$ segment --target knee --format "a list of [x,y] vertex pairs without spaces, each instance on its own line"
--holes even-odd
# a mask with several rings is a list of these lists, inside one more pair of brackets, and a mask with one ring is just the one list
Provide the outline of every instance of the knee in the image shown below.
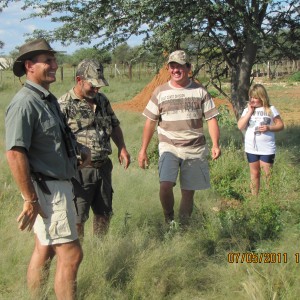
[[[75,240],[76,245],[73,252],[72,251],[72,256],[71,256],[70,257],[73,265],[77,266],[78,267],[82,261],[83,259],[83,251],[79,241],[78,239],[76,242]],[[71,252],[70,254],[71,255]]]
[[77,251],[77,252],[73,257],[73,263],[72,263],[75,269],[78,269],[83,259],[83,252],[81,248],[79,248],[81,249]]
[[260,176],[260,169],[256,169],[258,170],[251,170],[251,177],[254,178],[259,178]]
[[192,201],[193,201],[195,192],[194,190],[187,190],[181,189],[181,193],[182,197],[183,200]]
[[174,183],[165,181],[164,181],[160,183],[160,190],[161,192],[166,191],[172,191],[173,187],[174,187]]

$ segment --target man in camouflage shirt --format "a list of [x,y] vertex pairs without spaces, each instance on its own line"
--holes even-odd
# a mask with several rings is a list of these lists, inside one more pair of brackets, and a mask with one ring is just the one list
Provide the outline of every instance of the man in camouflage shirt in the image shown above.
[[76,137],[77,141],[89,147],[91,151],[92,159],[91,165],[80,170],[77,178],[80,184],[74,184],[78,214],[77,219],[77,229],[80,237],[83,238],[84,234],[84,224],[87,220],[89,216],[89,209],[92,208],[94,214],[93,227],[93,231],[95,235],[100,236],[107,232],[112,214],[112,197],[113,193],[112,182],[112,171],[113,167],[109,156],[112,152],[110,137],[118,148],[118,156],[120,164],[124,164],[124,168],[127,169],[130,163],[130,156],[126,149],[125,143],[119,121],[114,113],[109,101],[105,95],[98,90],[103,86],[107,86],[108,84],[103,75],[103,66],[98,62],[94,60],[84,60],[77,66],[76,79],[76,84],[71,90],[58,99],[59,103],[69,125]]

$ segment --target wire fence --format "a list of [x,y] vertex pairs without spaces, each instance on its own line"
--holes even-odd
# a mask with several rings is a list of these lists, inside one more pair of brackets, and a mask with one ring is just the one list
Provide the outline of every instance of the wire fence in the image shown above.
[[[154,75],[158,73],[161,66],[157,64],[153,63],[141,63],[139,64],[130,65],[128,64],[114,64],[106,65],[104,69],[104,76],[110,78],[126,78],[130,79],[135,78],[140,79],[146,76],[148,77]],[[254,77],[265,77],[273,79],[292,74],[296,72],[300,71],[300,60],[285,60],[281,61],[269,61],[265,63],[260,64],[256,64],[253,66],[252,73]],[[67,80],[70,81],[75,80],[76,66],[60,66],[57,72],[57,79],[61,81]],[[19,81],[19,79],[13,75],[11,68],[5,69],[0,69],[0,82],[7,80]],[[205,77],[209,77],[209,69],[204,67],[200,70],[199,75]]]
[[282,61],[274,61],[276,62],[269,61],[265,63],[261,64],[256,64],[253,69],[253,75],[256,77],[262,77],[275,78],[283,76],[292,74],[296,72],[300,71],[300,60],[284,60]]

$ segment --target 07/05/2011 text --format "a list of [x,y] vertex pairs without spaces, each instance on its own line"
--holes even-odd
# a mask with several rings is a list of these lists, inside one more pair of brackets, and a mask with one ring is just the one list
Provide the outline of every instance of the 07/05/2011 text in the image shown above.
[[[283,253],[279,252],[278,253],[266,252],[261,253],[245,252],[246,253],[238,252],[229,252],[227,256],[228,262],[229,263],[287,263],[288,259],[288,254],[284,252]],[[300,253],[295,253],[294,256],[295,263],[299,263],[300,259]]]

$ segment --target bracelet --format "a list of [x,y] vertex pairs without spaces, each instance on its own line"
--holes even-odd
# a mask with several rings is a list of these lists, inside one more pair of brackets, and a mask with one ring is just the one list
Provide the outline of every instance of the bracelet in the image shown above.
[[32,203],[33,204],[38,202],[38,199],[30,200],[28,200],[24,199],[24,202]]

